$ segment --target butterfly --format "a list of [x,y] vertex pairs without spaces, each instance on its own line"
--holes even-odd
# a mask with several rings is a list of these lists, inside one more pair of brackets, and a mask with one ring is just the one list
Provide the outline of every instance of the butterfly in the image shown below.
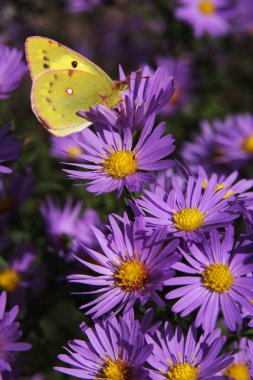
[[90,107],[98,104],[102,104],[112,109],[117,107],[121,100],[120,95],[124,86],[122,81],[113,81],[102,69],[92,62],[78,53],[51,39],[45,37],[34,36],[27,38],[25,46],[26,56],[32,80],[31,101],[33,112],[44,127],[54,135],[63,137],[73,133],[78,132],[91,125],[90,121],[81,117],[76,113],[80,110],[89,110]]

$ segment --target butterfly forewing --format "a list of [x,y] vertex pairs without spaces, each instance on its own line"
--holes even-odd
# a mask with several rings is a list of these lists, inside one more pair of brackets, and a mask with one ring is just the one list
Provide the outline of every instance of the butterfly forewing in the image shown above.
[[78,110],[88,110],[90,107],[100,103],[105,103],[107,98],[110,98],[113,92],[113,87],[106,81],[97,78],[97,75],[77,70],[68,70],[54,70],[41,74],[34,82],[32,92],[32,102],[33,110],[37,117],[44,125],[48,129],[54,134],[58,136],[62,136],[79,131],[90,125],[90,123],[76,114]]
[[33,80],[38,76],[43,73],[48,71],[60,69],[75,69],[86,72],[93,73],[102,77],[106,80],[111,83],[113,82],[109,76],[100,68],[95,64],[76,52],[53,40],[43,37],[32,36],[34,37],[29,37],[26,41],[26,54],[29,67],[31,74]]

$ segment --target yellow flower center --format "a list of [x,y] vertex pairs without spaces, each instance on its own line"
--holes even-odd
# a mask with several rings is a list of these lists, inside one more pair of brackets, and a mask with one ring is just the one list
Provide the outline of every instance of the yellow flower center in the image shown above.
[[192,231],[197,229],[202,226],[204,222],[204,218],[206,214],[206,213],[202,214],[197,207],[193,208],[186,208],[174,213],[174,226],[180,230],[187,231]]
[[203,0],[199,2],[199,9],[203,14],[208,15],[213,14],[215,11],[215,6],[213,2],[209,0]]
[[135,156],[134,152],[123,150],[119,151],[115,151],[111,150],[111,152],[110,156],[106,157],[104,161],[103,160],[104,166],[104,171],[113,177],[119,179],[123,178],[127,175],[134,174],[137,170],[137,163],[138,159]]
[[242,144],[242,148],[248,153],[252,154],[253,152],[253,135],[251,135],[245,139]]
[[201,272],[204,281],[204,285],[210,289],[211,290],[220,293],[227,292],[225,291],[229,290],[233,282],[233,277],[227,264],[225,265],[221,263],[215,263],[211,265],[207,265],[207,267],[205,271]]
[[[218,191],[222,189],[226,188],[226,184],[224,183],[220,183],[222,184],[217,184],[215,191],[217,192]],[[231,190],[228,190],[226,194],[224,195],[223,199],[227,199],[228,198],[232,195],[233,195],[233,190],[229,189]],[[202,186],[205,190],[207,186],[207,180],[204,180]]]
[[129,380],[130,378],[130,372],[129,368],[125,362],[121,359],[119,359],[116,361],[114,361],[109,358],[106,363],[102,370],[103,371],[99,373],[97,378],[95,379],[98,380]]
[[69,147],[67,151],[69,159],[77,159],[76,155],[82,154],[84,153],[82,148],[78,146],[73,146]]
[[7,268],[0,272],[0,287],[5,290],[9,292],[11,292],[15,291],[19,284],[21,280],[20,276],[17,271],[13,270],[15,269]]
[[125,291],[132,291],[144,288],[145,283],[148,277],[148,272],[147,268],[145,264],[136,259],[131,259],[121,263],[117,269],[116,273],[115,273],[114,277],[116,281],[116,285],[121,287]]
[[231,365],[225,370],[224,375],[233,379],[238,380],[249,380],[251,379],[248,367],[246,364],[242,363],[235,363]]
[[172,104],[174,105],[179,102],[181,92],[177,86],[176,88],[173,95],[170,100],[169,99],[168,105]]
[[188,363],[181,363],[172,366],[167,373],[167,379],[172,380],[196,380],[199,370],[199,366],[197,367],[193,367]]

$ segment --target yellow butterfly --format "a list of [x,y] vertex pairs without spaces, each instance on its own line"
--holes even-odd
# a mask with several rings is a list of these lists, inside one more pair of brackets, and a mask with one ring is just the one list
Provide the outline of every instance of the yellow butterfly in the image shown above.
[[53,134],[57,136],[65,136],[82,130],[92,124],[89,121],[77,115],[78,110],[89,110],[90,107],[99,104],[103,104],[113,109],[119,104],[122,81],[114,81],[100,68],[88,59],[55,41],[48,38],[36,36],[31,36],[26,41],[26,56],[31,75],[33,82],[31,96],[31,102],[33,111],[40,122]]

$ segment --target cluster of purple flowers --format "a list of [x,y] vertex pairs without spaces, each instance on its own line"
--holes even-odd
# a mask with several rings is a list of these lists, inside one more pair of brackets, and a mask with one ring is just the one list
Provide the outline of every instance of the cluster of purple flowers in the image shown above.
[[[204,121],[202,135],[196,135],[194,143],[186,143],[182,151],[186,163],[182,164],[170,156],[175,149],[173,136],[164,134],[166,130],[164,122],[155,127],[155,117],[167,106],[174,95],[174,80],[165,75],[165,64],[153,74],[146,66],[141,73],[130,75],[129,87],[122,95],[122,101],[115,111],[100,105],[78,113],[93,122],[93,130],[89,129],[58,142],[54,139],[54,152],[62,145],[62,156],[73,169],[64,169],[70,178],[85,184],[87,191],[99,194],[116,191],[119,199],[124,189],[128,200],[129,212],[122,215],[110,214],[108,223],[103,227],[91,222],[89,228],[93,245],[76,235],[81,205],[68,202],[62,212],[50,199],[42,206],[41,211],[50,235],[57,238],[64,233],[72,237],[74,242],[71,251],[79,264],[75,273],[68,276],[69,281],[83,287],[80,295],[83,299],[81,308],[87,316],[92,316],[94,324],[92,328],[83,323],[80,327],[87,339],[70,342],[66,353],[58,357],[66,365],[55,369],[81,379],[162,379],[179,380],[224,379],[249,380],[252,372],[252,344],[246,337],[222,354],[226,340],[218,326],[229,332],[243,332],[244,323],[251,323],[253,315],[253,259],[252,255],[253,239],[249,232],[253,180],[239,179],[239,171],[228,172],[229,168],[237,169],[249,162],[252,133],[252,119],[251,115],[229,116],[224,122],[215,121],[213,126]],[[151,326],[151,309],[145,313],[141,322],[135,319],[133,310],[138,304],[143,309],[148,302],[156,305],[177,320],[178,326],[166,322],[164,328],[160,329],[160,321]],[[234,223],[241,219],[249,226],[239,236],[235,235]],[[192,317],[193,322],[187,332],[181,328],[185,317]],[[218,149],[217,159],[220,164],[213,165],[210,156],[210,149]],[[73,148],[74,156],[69,156],[69,147]],[[227,136],[235,133],[233,140]]]
[[[12,240],[7,231],[12,222],[16,223],[21,209],[33,190],[35,179],[28,167],[24,175],[17,175],[9,166],[20,158],[22,146],[9,124],[0,127],[0,240],[0,380],[17,380],[23,376],[22,370],[15,368],[16,352],[31,349],[30,343],[20,343],[21,329],[16,319],[19,309],[26,316],[46,288],[60,287],[68,281],[71,288],[79,287],[75,294],[86,322],[80,323],[81,337],[69,342],[64,354],[59,355],[55,370],[75,378],[98,380],[250,380],[253,376],[253,344],[249,337],[248,328],[253,328],[253,180],[246,178],[253,156],[253,114],[228,115],[224,120],[201,121],[200,130],[192,136],[192,141],[183,144],[178,160],[172,156],[176,148],[174,136],[169,133],[165,122],[157,122],[155,118],[190,109],[194,86],[193,61],[190,55],[180,56],[167,55],[157,58],[157,70],[146,66],[127,77],[120,65],[119,79],[129,85],[121,92],[121,100],[116,109],[110,109],[103,105],[92,107],[87,111],[80,109],[78,115],[92,121],[90,128],[63,138],[51,137],[50,155],[62,162],[64,175],[96,197],[110,193],[125,211],[115,214],[112,209],[106,220],[101,221],[102,214],[91,208],[83,209],[88,202],[70,196],[64,201],[61,196],[40,198],[36,221],[31,221],[42,227],[41,237],[47,249],[46,263],[39,259],[35,245],[28,241]],[[176,0],[171,8],[175,18],[192,26],[197,40],[206,34],[213,37],[225,36],[233,31],[249,31],[252,26],[252,5],[250,0]],[[20,83],[27,69],[18,50],[0,45],[0,101],[5,101]],[[64,0],[65,10],[69,13],[90,12],[101,4],[102,0]],[[45,283],[45,269],[51,269],[52,275],[47,277],[49,285]],[[44,375],[36,374],[29,379],[42,380]]]

